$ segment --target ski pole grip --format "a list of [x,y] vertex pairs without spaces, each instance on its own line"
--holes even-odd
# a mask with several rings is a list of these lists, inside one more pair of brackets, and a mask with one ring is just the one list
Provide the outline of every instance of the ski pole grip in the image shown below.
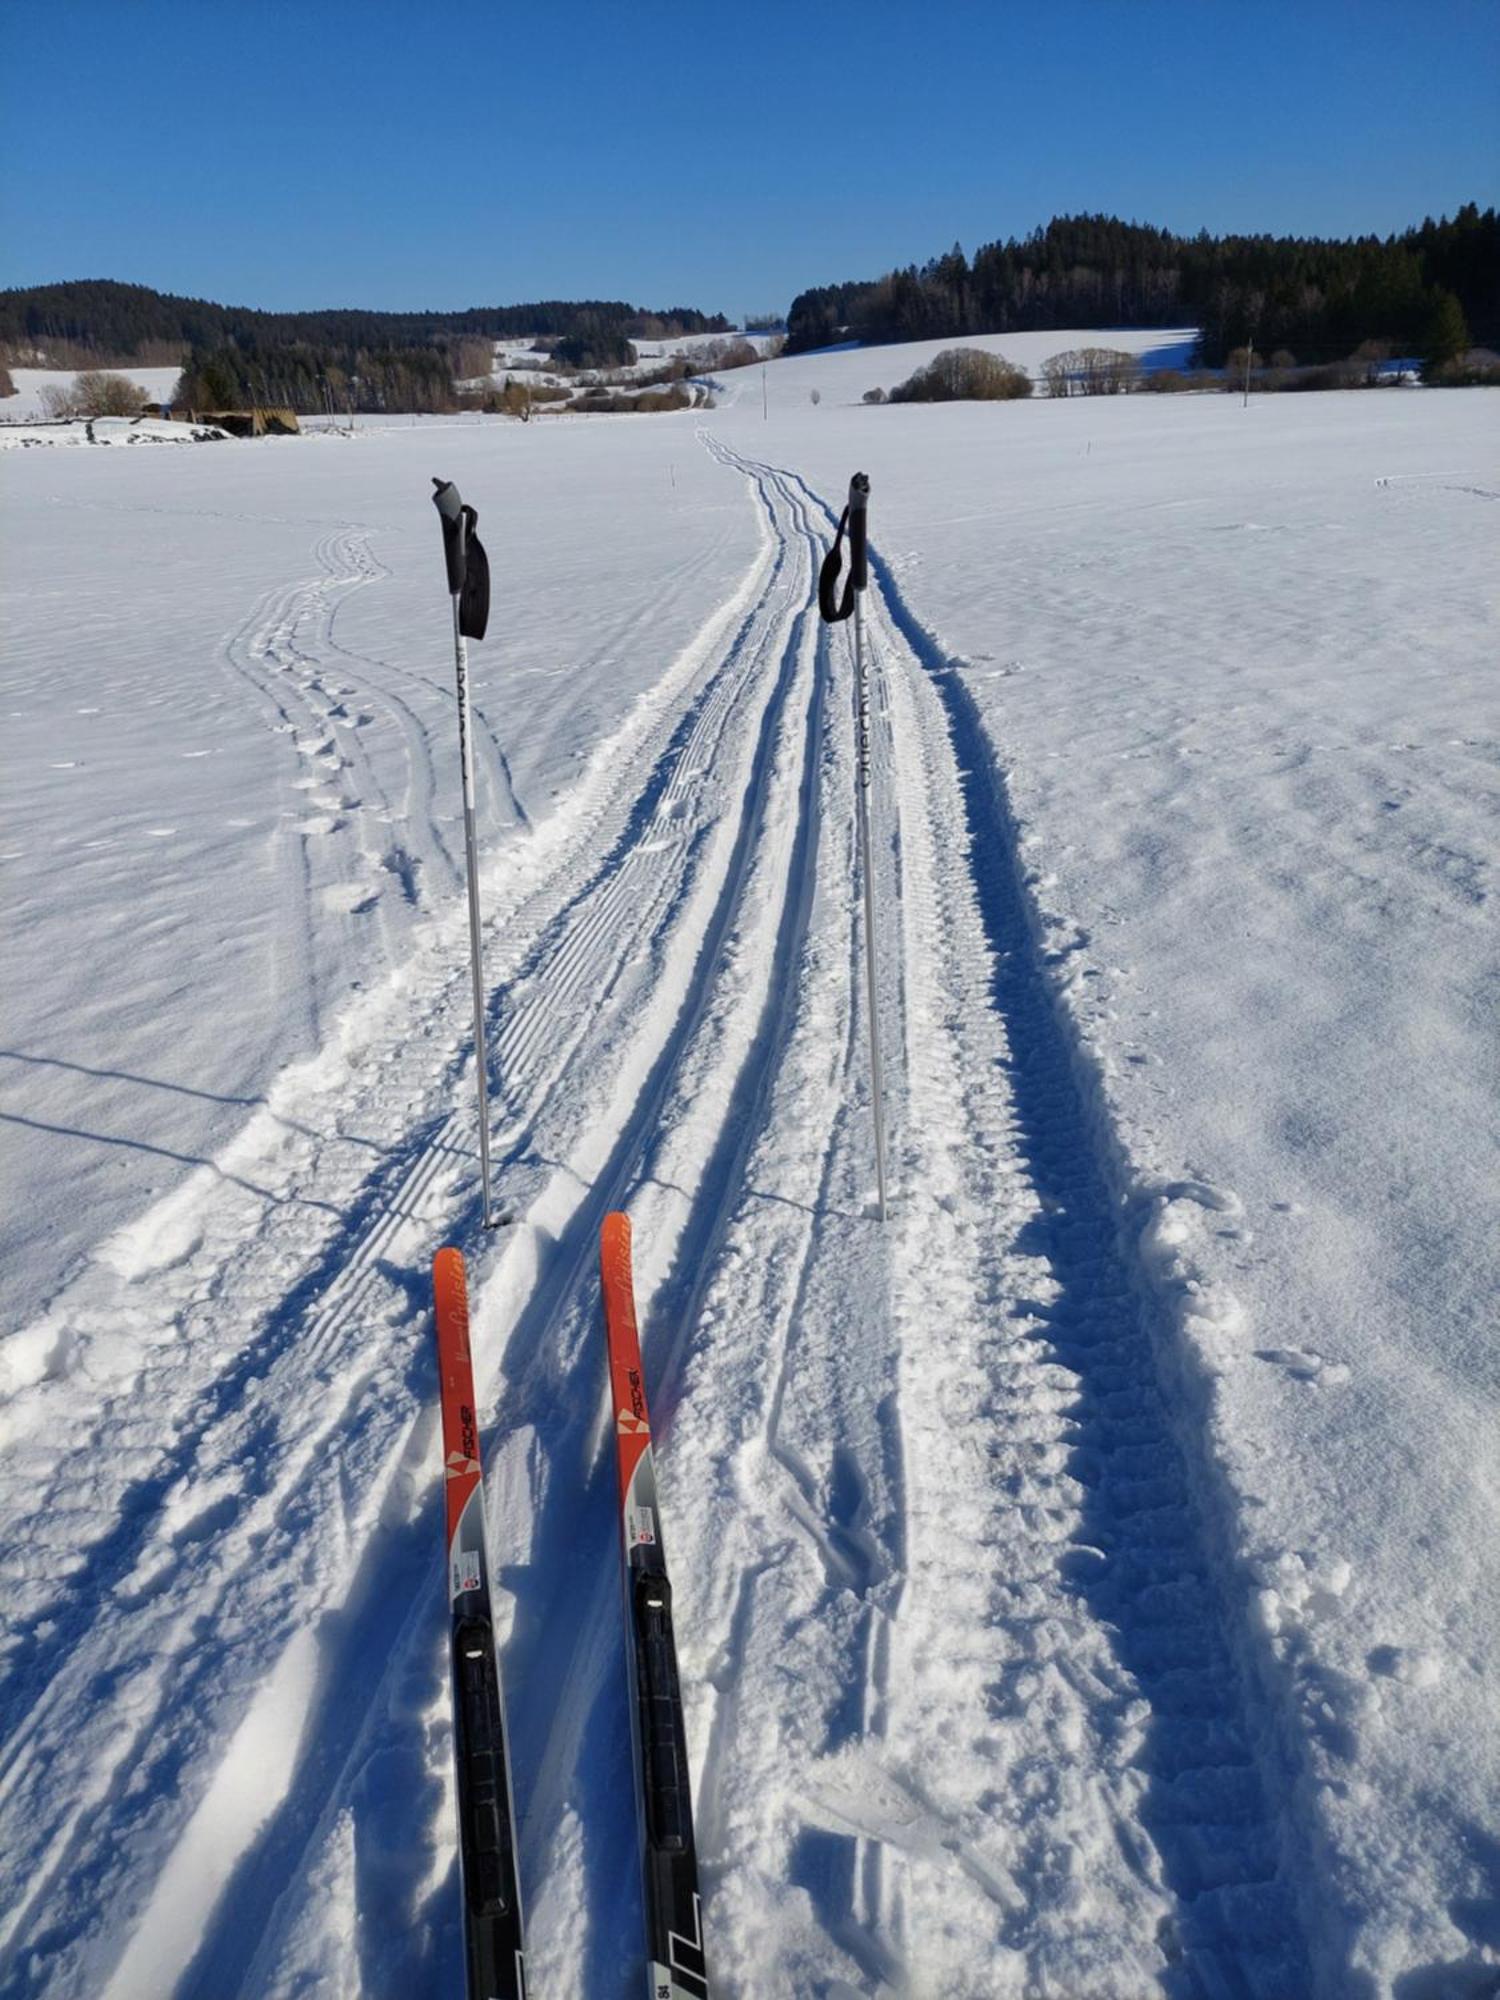
[[854,475],[850,484],[848,506],[851,567],[851,582],[855,591],[864,591],[868,584],[868,570],[866,554],[866,536],[867,514],[870,485],[867,475],[861,472]]
[[467,565],[465,512],[456,484],[433,477],[435,491],[432,497],[441,519],[449,590],[450,596],[458,596],[463,590]]

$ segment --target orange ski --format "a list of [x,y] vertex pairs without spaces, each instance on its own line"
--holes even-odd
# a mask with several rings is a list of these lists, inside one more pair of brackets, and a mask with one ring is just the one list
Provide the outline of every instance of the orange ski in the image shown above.
[[523,1941],[509,1757],[494,1631],[481,1464],[473,1383],[464,1263],[457,1249],[441,1248],[433,1260],[433,1280],[443,1434],[454,1738],[469,2000],[525,2000]]
[[652,2000],[708,2000],[686,1740],[672,1622],[671,1592],[662,1542],[651,1439],[633,1291],[630,1222],[623,1213],[607,1214],[601,1229],[601,1274],[617,1454],[625,1595],[626,1643],[647,1939],[647,1990]]

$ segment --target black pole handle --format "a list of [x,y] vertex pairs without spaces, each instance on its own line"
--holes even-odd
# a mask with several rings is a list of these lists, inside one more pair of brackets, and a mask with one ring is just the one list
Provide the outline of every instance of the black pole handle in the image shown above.
[[459,596],[463,589],[467,564],[465,511],[456,484],[434,477],[433,483],[436,490],[432,496],[441,518],[449,591],[450,596]]
[[[850,617],[854,607],[855,593],[867,588],[866,522],[870,483],[866,474],[856,473],[851,481],[848,501],[840,519],[834,543],[824,560],[819,574],[819,602],[821,617],[827,622],[842,622]],[[840,598],[838,582],[842,561],[842,545],[846,530],[850,538],[851,567]]]
[[867,510],[870,491],[870,483],[867,475],[858,471],[851,480],[848,503],[851,564],[851,583],[855,591],[864,591],[868,585],[868,573],[866,549]]
[[456,484],[434,478],[433,500],[441,519],[450,596],[459,599],[459,634],[479,641],[485,637],[490,603],[490,572],[486,553],[477,535],[477,511],[462,503]]

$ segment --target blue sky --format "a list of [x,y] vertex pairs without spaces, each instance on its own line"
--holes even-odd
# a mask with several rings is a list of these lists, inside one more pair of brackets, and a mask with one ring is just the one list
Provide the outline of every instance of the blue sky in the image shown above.
[[1056,213],[1102,210],[1179,229],[1381,234],[1472,200],[1500,200],[1500,8],[1494,0],[1354,1],[952,0],[584,4],[541,10],[477,0],[445,9],[404,0],[64,0],[28,7],[5,8],[0,104],[0,285],[105,275],[241,305],[448,308],[548,297],[602,296],[728,312],[785,307],[797,290],[1025,231]]

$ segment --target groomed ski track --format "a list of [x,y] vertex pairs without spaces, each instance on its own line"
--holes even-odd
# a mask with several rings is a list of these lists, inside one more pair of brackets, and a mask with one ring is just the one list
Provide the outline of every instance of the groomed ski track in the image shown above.
[[[886,1230],[873,1219],[847,639],[818,625],[813,581],[833,517],[797,477],[703,440],[758,511],[762,545],[746,578],[589,767],[567,814],[501,849],[485,877],[500,1189],[518,1224],[497,1238],[478,1228],[462,911],[416,924],[406,968],[355,1006],[226,1151],[110,1244],[35,1328],[54,1376],[5,1443],[36,1469],[23,1620],[3,1663],[0,1835],[14,1891],[0,1929],[0,1995],[223,1996],[458,1991],[462,1978],[450,1788],[436,1420],[425,1270],[440,1240],[468,1253],[493,1555],[515,1611],[503,1652],[534,1993],[623,1997],[639,1984],[637,1867],[595,1257],[602,1214],[628,1207],[674,1577],[714,1989],[729,1995],[1286,1995],[1309,1987],[1287,1878],[1300,1857],[1244,1613],[1218,1589],[1208,1484],[1122,1233],[1114,1161],[1028,918],[1023,862],[992,753],[965,693],[878,562],[865,607],[877,704],[875,818],[894,1203]],[[295,641],[302,709],[286,718],[311,737],[325,675],[359,676],[323,622],[278,605],[226,644],[226,665],[287,700],[265,660]],[[353,535],[319,552],[329,578],[379,588],[378,567]]]

